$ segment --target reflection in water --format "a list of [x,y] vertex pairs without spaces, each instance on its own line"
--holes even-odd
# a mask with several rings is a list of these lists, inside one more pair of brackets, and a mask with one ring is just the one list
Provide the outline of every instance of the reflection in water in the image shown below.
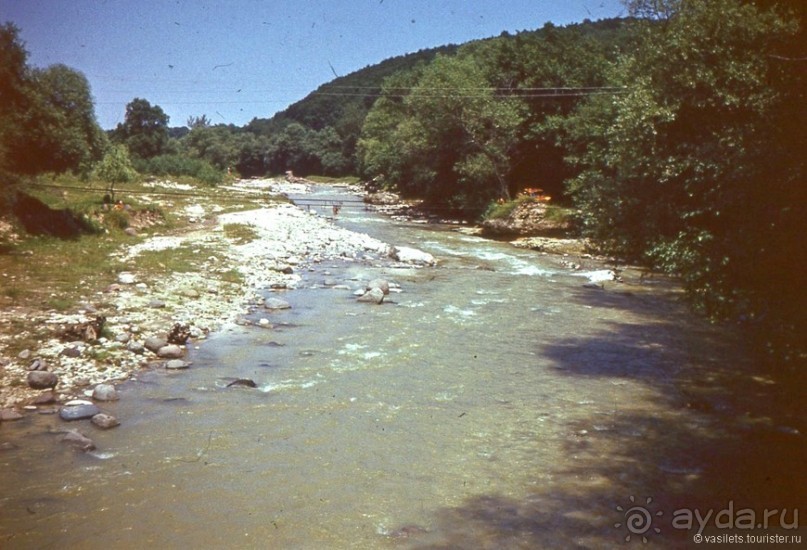
[[[802,411],[775,382],[749,376],[751,366],[733,335],[694,319],[670,294],[625,283],[632,292],[592,290],[541,256],[450,232],[390,223],[365,212],[343,209],[339,222],[394,243],[423,247],[441,259],[441,268],[419,270],[326,261],[307,274],[301,289],[283,294],[293,309],[271,315],[276,329],[234,327],[194,351],[192,368],[182,373],[147,372],[122,388],[123,400],[103,406],[124,421],[117,430],[91,432],[99,451],[84,455],[55,444],[64,424],[53,416],[31,416],[2,432],[2,463],[0,547],[141,548],[145,546],[217,548],[398,548],[608,547],[625,540],[626,530],[615,529],[630,498],[667,513],[656,518],[662,532],[648,531],[648,538],[660,546],[678,546],[691,538],[669,526],[671,511],[684,507],[724,507],[728,499],[758,509],[804,506]],[[380,275],[400,284],[402,291],[380,307],[356,303],[351,290]],[[257,387],[225,387],[235,379],[252,379]]]

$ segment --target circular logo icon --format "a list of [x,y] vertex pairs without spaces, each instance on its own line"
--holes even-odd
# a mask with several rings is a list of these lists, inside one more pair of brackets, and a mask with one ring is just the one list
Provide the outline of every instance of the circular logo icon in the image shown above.
[[633,536],[641,537],[643,544],[648,542],[647,535],[651,530],[657,534],[661,532],[660,528],[652,526],[654,517],[659,517],[663,515],[662,511],[653,512],[649,507],[653,500],[652,497],[647,497],[644,506],[636,504],[636,500],[634,496],[629,497],[630,504],[626,507],[619,505],[616,506],[616,510],[622,514],[623,520],[614,524],[615,528],[619,529],[623,527],[627,530],[625,541],[629,543]]

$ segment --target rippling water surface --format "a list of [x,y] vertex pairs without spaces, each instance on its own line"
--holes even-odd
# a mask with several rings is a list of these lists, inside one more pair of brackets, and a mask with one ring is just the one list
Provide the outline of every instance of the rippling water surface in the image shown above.
[[[358,208],[345,207],[338,222],[394,244],[416,246],[440,258],[438,268],[397,268],[328,260],[305,272],[300,289],[282,293],[293,309],[275,313],[256,311],[252,320],[267,316],[275,328],[237,327],[215,336],[192,352],[193,367],[183,372],[147,371],[122,388],[123,400],[103,407],[123,420],[123,426],[105,433],[83,425],[101,450],[84,456],[55,444],[51,431],[65,427],[56,418],[32,416],[0,433],[11,448],[0,452],[0,548],[471,548],[610,547],[629,537],[624,510],[637,503],[656,514],[652,528],[632,535],[660,546],[679,546],[692,535],[670,527],[671,511],[684,507],[724,507],[730,498],[756,508],[803,506],[805,450],[795,411],[775,382],[749,373],[750,363],[734,335],[699,321],[678,304],[675,289],[663,281],[628,282],[598,290],[583,288],[585,278],[562,268],[556,259],[436,227],[392,222]],[[356,302],[351,290],[378,276],[400,285],[380,307]],[[225,387],[237,377],[254,379],[258,388]]]

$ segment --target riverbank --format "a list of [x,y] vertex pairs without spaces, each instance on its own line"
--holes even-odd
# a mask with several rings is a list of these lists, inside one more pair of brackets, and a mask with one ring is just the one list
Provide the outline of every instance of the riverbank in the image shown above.
[[[508,242],[516,247],[559,256],[576,256],[588,259],[595,257],[594,247],[588,240],[577,236],[568,217],[567,209],[549,206],[546,202],[529,200],[518,201],[504,216],[484,220],[476,225],[452,215],[449,211],[440,211],[426,207],[421,200],[404,200],[398,194],[387,191],[367,191],[357,187],[357,192],[362,192],[366,203],[375,210],[398,220],[419,223],[436,223],[456,226],[457,231],[466,234]],[[600,256],[599,260],[607,260]]]
[[[307,185],[276,180],[244,180],[216,189],[220,198],[237,197],[243,204],[232,206],[224,213],[218,201],[189,200],[179,205],[176,197],[160,200],[162,206],[174,209],[186,222],[177,230],[136,237],[114,253],[120,268],[105,288],[88,289],[88,299],[70,313],[14,307],[4,308],[0,315],[0,420],[11,421],[28,414],[55,414],[65,402],[97,396],[96,386],[114,384],[135,377],[143,368],[188,368],[187,351],[212,333],[243,321],[242,317],[263,300],[260,291],[294,289],[309,266],[331,258],[354,262],[429,263],[429,256],[407,257],[390,244],[335,226],[327,220],[289,204],[265,200],[272,195],[307,192]],[[176,191],[179,186],[171,182],[155,182],[153,186],[163,191]],[[172,270],[151,269],[155,262],[175,266]],[[29,345],[17,352],[14,344],[22,339]]]

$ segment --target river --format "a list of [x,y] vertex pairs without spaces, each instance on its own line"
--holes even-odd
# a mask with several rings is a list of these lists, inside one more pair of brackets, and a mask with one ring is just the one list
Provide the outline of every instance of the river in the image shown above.
[[[305,272],[299,288],[281,293],[293,308],[271,314],[256,310],[251,318],[269,317],[274,329],[237,325],[203,342],[191,353],[192,367],[185,372],[146,371],[121,387],[122,400],[101,407],[123,420],[121,427],[104,432],[82,424],[99,448],[86,455],[54,443],[64,424],[55,417],[32,415],[2,430],[7,446],[0,454],[0,548],[601,548],[619,545],[628,537],[662,547],[682,547],[695,533],[670,524],[676,510],[738,507],[790,509],[804,505],[805,440],[797,427],[803,408],[777,380],[757,372],[737,333],[709,324],[687,311],[674,284],[659,278],[607,284],[605,290],[585,288],[584,271],[604,268],[592,260],[578,273],[562,267],[558,259],[456,232],[449,227],[398,222],[345,203],[336,223],[394,244],[417,247],[438,257],[439,267],[418,269],[326,260]],[[357,303],[351,290],[379,276],[399,285],[381,306]],[[322,187],[313,196],[327,201],[348,198]],[[252,378],[258,388],[225,387],[235,378]],[[645,527],[627,521],[639,510]]]

